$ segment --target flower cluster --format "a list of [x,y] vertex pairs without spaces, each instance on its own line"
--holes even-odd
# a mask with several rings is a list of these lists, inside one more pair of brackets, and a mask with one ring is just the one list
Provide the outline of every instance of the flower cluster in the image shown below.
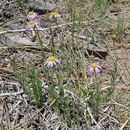
[[37,18],[37,13],[36,13],[32,11],[30,11],[26,17],[27,21],[28,19],[27,26],[26,27],[31,30],[33,30],[33,29],[35,26],[40,24],[40,21],[35,20],[36,16]]
[[[30,11],[26,17],[27,21],[28,20],[27,24],[27,28],[33,30],[33,29],[35,26],[40,24],[40,22],[34,19],[39,15],[36,15],[38,14],[32,11],[31,12]],[[51,67],[56,66],[58,66],[56,65],[61,63],[61,59],[55,58],[55,56],[51,56],[49,57],[48,57],[46,61],[43,62],[44,66]],[[98,63],[100,62],[95,63],[94,61],[92,64],[88,66],[89,70],[88,68],[88,72],[92,73],[93,72],[97,73],[96,74],[100,72],[100,69],[102,69],[102,66]],[[49,17],[50,19],[55,18],[55,19],[61,17],[62,15],[56,12],[52,12]],[[117,39],[116,38],[116,34],[113,34],[112,37],[113,40]]]
[[[26,17],[27,21],[28,20],[27,24],[27,28],[33,30],[33,29],[35,26],[40,24],[40,21],[36,21],[35,19],[38,15],[38,14],[32,11],[30,11]],[[50,19],[54,18],[58,18],[62,16],[62,15],[56,12],[52,12],[49,17]]]
[[[35,20],[38,15],[38,14],[32,11],[30,11],[26,17],[27,21],[28,20],[27,24],[27,28],[31,30],[33,30],[35,26],[40,24],[40,21]],[[61,63],[61,60],[57,58],[54,57],[56,56],[52,56],[48,57],[48,59],[44,62],[44,66],[51,67],[56,66],[58,66],[56,65]],[[61,14],[60,14],[56,12],[52,12],[49,18],[52,19],[53,18],[57,18],[61,17]]]

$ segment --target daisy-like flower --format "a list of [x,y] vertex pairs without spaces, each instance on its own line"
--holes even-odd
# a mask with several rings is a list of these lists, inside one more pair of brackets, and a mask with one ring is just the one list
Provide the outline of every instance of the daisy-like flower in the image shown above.
[[61,63],[61,59],[58,59],[53,56],[52,56],[48,57],[48,59],[44,62],[44,66],[48,65],[46,66],[48,67],[53,67],[55,65],[56,67],[56,65]]
[[56,12],[52,12],[50,16],[49,17],[50,19],[54,18],[58,18],[62,16],[62,15]]
[[32,30],[35,26],[40,24],[40,21],[30,20],[27,24],[26,28],[27,26],[27,28]]
[[93,72],[97,73],[96,74],[100,72],[100,69],[102,69],[102,66],[97,62],[96,64],[95,62],[88,66],[89,69],[88,72],[92,73]]
[[37,13],[36,13],[32,11],[31,12],[30,11],[26,17],[28,20],[32,20],[36,18],[37,17]]

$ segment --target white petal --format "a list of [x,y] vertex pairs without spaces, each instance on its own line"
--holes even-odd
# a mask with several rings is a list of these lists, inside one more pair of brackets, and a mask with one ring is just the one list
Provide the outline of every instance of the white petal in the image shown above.
[[100,71],[97,66],[95,69],[96,74],[97,73],[101,72]]
[[48,67],[52,64],[51,63],[49,60],[48,63],[47,67]]
[[56,62],[54,60],[53,63],[54,64],[56,65]]
[[51,62],[51,67],[53,67],[53,62]]
[[97,64],[97,67],[101,69],[102,68],[100,64]]
[[61,59],[57,59],[56,57],[55,61],[60,64],[61,63]]
[[44,63],[44,66],[49,63],[47,62],[49,61],[42,62]]
[[92,67],[87,71],[91,73],[92,73],[94,69]]
[[90,65],[87,67],[90,68],[92,66]]

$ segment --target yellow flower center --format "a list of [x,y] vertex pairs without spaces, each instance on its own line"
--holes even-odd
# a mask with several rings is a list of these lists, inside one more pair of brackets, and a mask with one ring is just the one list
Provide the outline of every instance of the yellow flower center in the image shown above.
[[57,12],[52,12],[51,15],[54,16],[58,14]]
[[27,14],[32,15],[35,13],[32,11]]
[[112,37],[114,39],[116,39],[116,34],[113,34]]
[[54,61],[55,59],[55,57],[54,56],[50,56],[48,59],[48,61]]
[[35,23],[35,20],[30,20],[28,23],[31,25]]
[[96,68],[97,66],[97,64],[96,63],[92,63],[91,66],[92,68]]

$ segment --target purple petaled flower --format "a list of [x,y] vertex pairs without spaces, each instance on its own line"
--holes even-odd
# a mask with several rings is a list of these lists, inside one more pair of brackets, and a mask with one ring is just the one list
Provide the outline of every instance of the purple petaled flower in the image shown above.
[[56,67],[56,65],[61,63],[61,59],[58,59],[53,56],[52,56],[48,57],[48,59],[44,62],[44,66],[48,65],[46,66],[48,67],[53,67],[55,65]]
[[50,16],[49,17],[50,19],[54,18],[58,18],[62,16],[62,15],[56,12],[52,12]]
[[96,74],[100,72],[100,69],[102,69],[102,66],[97,62],[96,64],[95,62],[88,66],[89,69],[88,72],[92,73],[93,72],[97,73]]
[[33,29],[35,26],[40,24],[40,21],[30,20],[27,24],[26,28],[27,27],[29,29],[33,30]]
[[32,20],[36,18],[37,17],[37,13],[36,13],[32,11],[31,12],[30,11],[26,17],[28,20]]

